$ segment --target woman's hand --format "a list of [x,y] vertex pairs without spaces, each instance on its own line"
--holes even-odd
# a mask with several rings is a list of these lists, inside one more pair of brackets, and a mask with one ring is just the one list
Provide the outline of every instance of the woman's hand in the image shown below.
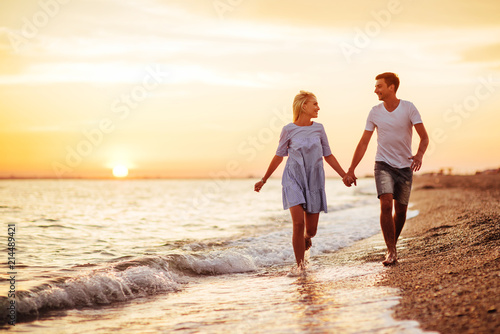
[[356,180],[357,178],[352,171],[348,171],[344,177],[343,176],[343,180],[344,184],[348,187],[351,187],[353,183],[356,187],[357,185]]
[[259,192],[265,183],[263,180],[261,180],[255,184],[254,189],[257,192]]

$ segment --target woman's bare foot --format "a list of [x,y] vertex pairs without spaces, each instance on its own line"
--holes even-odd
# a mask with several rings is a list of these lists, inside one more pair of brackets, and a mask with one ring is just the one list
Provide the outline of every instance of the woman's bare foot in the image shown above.
[[290,277],[296,277],[303,276],[307,275],[307,265],[303,262],[300,263],[302,264],[295,266],[293,266],[286,276]]
[[305,251],[309,250],[311,248],[312,244],[311,238],[305,238]]
[[397,256],[396,254],[388,253],[386,259],[381,263],[385,266],[388,266],[397,264]]

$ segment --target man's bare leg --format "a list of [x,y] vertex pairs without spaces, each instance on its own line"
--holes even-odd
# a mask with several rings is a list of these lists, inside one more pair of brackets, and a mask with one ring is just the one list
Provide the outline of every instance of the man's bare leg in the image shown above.
[[395,200],[394,203],[395,211],[394,215],[395,229],[396,227],[395,240],[396,244],[399,237],[405,224],[408,205],[404,205]]
[[382,194],[379,199],[380,199],[381,208],[380,221],[381,227],[388,252],[386,259],[382,262],[385,266],[390,265],[397,263],[396,238],[395,240],[396,233],[396,229],[394,219],[392,215],[393,201],[393,194]]

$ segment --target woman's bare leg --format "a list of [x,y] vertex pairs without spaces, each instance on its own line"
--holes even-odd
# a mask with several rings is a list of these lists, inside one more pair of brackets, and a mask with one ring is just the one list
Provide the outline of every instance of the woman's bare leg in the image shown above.
[[305,241],[305,250],[308,250],[312,245],[311,238],[312,238],[316,235],[319,217],[319,213],[309,213],[305,212],[305,231],[304,235]]
[[305,230],[305,212],[301,204],[296,206],[290,207],[290,211],[292,219],[293,225],[293,231],[292,242],[295,256],[297,264],[300,268],[304,261],[305,245],[305,240],[304,236]]
[[298,267],[304,262],[304,255],[305,251],[311,247],[311,238],[315,236],[317,231],[317,227],[319,218],[319,213],[308,213],[303,209],[302,205],[297,205],[290,208],[290,212],[292,217],[293,225],[293,233],[292,240],[294,251],[295,256]]

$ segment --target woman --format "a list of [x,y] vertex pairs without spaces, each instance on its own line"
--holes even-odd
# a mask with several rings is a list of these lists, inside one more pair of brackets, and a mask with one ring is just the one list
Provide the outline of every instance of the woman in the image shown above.
[[325,179],[323,165],[323,158],[343,179],[346,174],[331,152],[325,131],[322,124],[311,121],[312,118],[317,118],[320,109],[315,94],[305,91],[301,91],[295,97],[293,103],[293,123],[287,124],[282,130],[277,151],[269,166],[265,176],[253,186],[255,191],[259,192],[268,179],[283,160],[284,155],[288,157],[282,178],[282,193],[284,210],[289,209],[293,223],[293,235],[292,240],[298,271],[304,270],[304,254],[312,245],[311,239],[316,233],[320,211],[327,212],[327,206],[325,188]]

